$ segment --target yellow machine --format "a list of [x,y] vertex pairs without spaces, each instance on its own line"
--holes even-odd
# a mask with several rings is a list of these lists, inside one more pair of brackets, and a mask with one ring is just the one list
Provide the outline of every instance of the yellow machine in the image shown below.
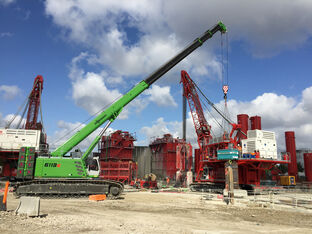
[[280,176],[280,181],[281,185],[286,186],[294,186],[296,185],[295,176]]

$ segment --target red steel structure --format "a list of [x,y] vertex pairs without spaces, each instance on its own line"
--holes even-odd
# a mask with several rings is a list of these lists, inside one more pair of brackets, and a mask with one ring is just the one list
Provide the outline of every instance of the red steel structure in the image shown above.
[[291,176],[295,176],[297,179],[298,172],[297,163],[296,152],[295,133],[294,131],[286,131],[285,134],[286,150],[290,155],[291,162],[290,163],[288,166],[288,175]]
[[[249,128],[248,124],[249,120],[249,116],[246,114],[241,114],[237,115],[237,123],[241,125],[241,132],[240,132],[238,133],[240,141],[241,139],[245,139],[247,138],[246,134],[247,136],[248,127]],[[241,133],[242,132],[245,133],[245,135]]]
[[192,148],[190,144],[185,142],[183,139],[173,138],[171,134],[166,134],[161,138],[156,138],[149,146],[152,152],[152,173],[156,174],[157,178],[163,179],[168,177],[172,180],[176,180],[176,172],[179,170],[191,170],[192,162]]
[[99,143],[100,167],[100,177],[106,179],[115,180],[120,181],[124,183],[129,183],[137,177],[137,164],[133,160],[133,153],[135,137],[131,133],[124,131],[118,130],[107,136],[103,136]]
[[121,182],[129,184],[130,182],[136,178],[137,178],[137,165],[135,162],[131,161],[114,161],[111,160],[107,161],[100,161],[100,177],[105,179],[121,181]]
[[312,182],[312,153],[305,153],[304,156],[304,165],[305,173],[306,181],[311,182]]
[[39,75],[35,78],[33,88],[29,96],[28,109],[26,122],[25,127],[25,129],[41,130],[43,128],[42,127],[41,123],[37,123],[38,114],[40,106],[41,96],[42,91],[43,87],[43,77],[40,75]]
[[253,116],[251,117],[250,118],[250,129],[252,130],[256,130],[256,129],[260,130],[262,129],[261,126],[261,117],[259,116]]
[[211,137],[210,131],[211,127],[208,123],[205,117],[197,92],[194,92],[195,88],[195,85],[191,79],[186,71],[182,70],[181,73],[181,82],[183,83],[184,91],[183,93],[187,100],[189,104],[190,110],[192,116],[195,129],[197,136],[197,141],[201,151],[202,152],[206,155],[208,155],[208,149],[207,147]]
[[186,144],[182,143],[183,144],[178,144],[176,148],[176,169],[180,171],[190,171],[192,168],[192,147],[190,144]]
[[[181,71],[181,80],[184,90],[183,94],[188,101],[198,139],[199,149],[195,149],[195,165],[196,183],[202,184],[207,182],[208,183],[218,184],[222,186],[225,182],[225,165],[226,160],[217,160],[217,151],[220,149],[227,149],[231,147],[236,148],[241,139],[246,139],[248,130],[249,116],[246,114],[239,114],[237,117],[237,124],[233,123],[229,123],[232,125],[232,130],[230,134],[225,134],[221,137],[211,139],[210,132],[205,132],[203,133],[201,126],[209,126],[203,114],[203,112],[197,92],[196,85],[185,71]],[[238,170],[238,181],[241,187],[249,189],[258,187],[261,185],[261,181],[264,177],[265,171],[273,169],[276,164],[282,164],[289,163],[288,160],[270,160],[259,158],[240,158],[237,160]],[[261,126],[261,119],[257,117],[256,120],[257,127]],[[241,130],[237,132],[235,137],[232,137],[235,130]],[[208,128],[204,128],[204,130],[208,129],[210,131],[210,127]],[[212,106],[214,104],[208,103]],[[223,117],[224,119],[224,115],[220,114]]]
[[118,130],[108,136],[102,136],[101,142],[99,143],[100,155],[100,159],[103,160],[113,159],[118,160],[132,160],[132,154],[134,147],[134,145],[135,137],[128,132],[119,130]]

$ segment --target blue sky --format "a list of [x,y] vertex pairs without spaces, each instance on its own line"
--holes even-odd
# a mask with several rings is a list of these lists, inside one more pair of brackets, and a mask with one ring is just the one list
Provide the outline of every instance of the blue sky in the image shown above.
[[[205,1],[201,0],[193,1],[108,1],[70,1],[52,0],[42,1],[0,0],[0,121],[1,127],[15,113],[30,91],[35,77],[40,73],[44,78],[44,86],[42,100],[44,125],[51,143],[58,141],[64,134],[86,120],[94,113],[110,103],[152,72],[182,49],[195,38],[221,20],[229,27],[229,110],[233,120],[238,113],[262,116],[263,129],[275,131],[281,150],[284,146],[284,131],[295,130],[298,147],[311,148],[312,82],[312,26],[312,3],[308,1],[292,1],[288,0],[268,1]],[[199,85],[208,97],[222,108],[221,73],[221,62],[220,35],[216,34],[213,38],[164,76],[125,109],[119,118],[111,126],[111,130],[121,129],[137,134],[137,144],[147,145],[151,138],[169,132],[175,136],[181,137],[181,119],[182,115],[180,73],[181,68],[186,70]],[[192,119],[188,116],[188,139],[192,142],[196,142]],[[81,147],[86,147],[92,139],[88,139]],[[207,116],[208,122],[215,128],[213,121]]]

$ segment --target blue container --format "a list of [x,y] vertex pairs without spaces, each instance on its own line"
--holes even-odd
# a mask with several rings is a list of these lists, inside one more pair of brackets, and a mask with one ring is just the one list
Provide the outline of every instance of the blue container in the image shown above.
[[236,149],[221,149],[223,150],[218,150],[217,153],[217,159],[220,160],[235,160],[239,158],[239,151]]

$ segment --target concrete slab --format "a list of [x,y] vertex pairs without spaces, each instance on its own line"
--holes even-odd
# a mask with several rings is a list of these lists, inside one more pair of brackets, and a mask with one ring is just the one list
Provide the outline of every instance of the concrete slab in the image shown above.
[[15,211],[16,214],[26,214],[27,216],[34,217],[38,217],[40,214],[40,198],[38,197],[30,197],[22,196],[21,198],[20,196],[20,201],[18,206],[16,210]]
[[[248,196],[247,190],[235,189],[234,190],[234,198],[247,198]],[[226,196],[228,196],[228,192],[225,188],[223,191],[223,195]]]

